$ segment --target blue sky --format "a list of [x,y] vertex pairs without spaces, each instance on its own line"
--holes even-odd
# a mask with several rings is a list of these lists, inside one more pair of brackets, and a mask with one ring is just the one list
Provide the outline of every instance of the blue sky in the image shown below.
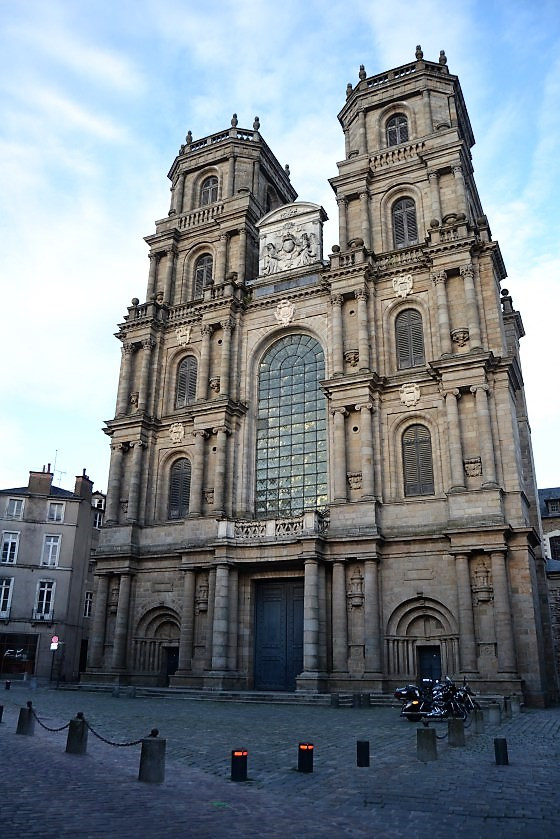
[[428,60],[435,60],[445,48],[451,73],[459,75],[476,140],[473,156],[477,184],[494,238],[498,238],[509,275],[506,284],[526,326],[522,355],[539,487],[560,485],[558,338],[559,266],[560,7],[555,0],[407,0],[401,11],[386,0],[283,0],[218,0],[208,3],[169,0],[0,0],[0,283],[4,308],[0,336],[2,395],[0,402],[0,488],[26,485],[28,471],[56,461],[55,483],[70,489],[84,467],[100,490],[106,490],[109,448],[101,427],[114,413],[121,346],[113,335],[132,297],[145,298],[149,251],[143,239],[169,210],[168,171],[189,128],[195,138],[227,128],[234,110],[243,129],[259,114],[262,135],[282,163],[288,163],[299,198],[323,204],[331,220],[325,227],[325,249],[337,241],[336,207],[327,181],[344,155],[343,137],[336,116],[344,103],[347,82],[356,83],[362,62],[369,76],[413,60],[417,43]]

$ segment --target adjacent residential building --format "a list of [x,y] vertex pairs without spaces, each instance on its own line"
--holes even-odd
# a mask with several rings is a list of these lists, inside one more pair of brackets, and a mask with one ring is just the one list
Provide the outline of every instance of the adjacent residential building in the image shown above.
[[104,494],[92,492],[92,483],[85,473],[77,478],[73,492],[54,486],[50,464],[46,469],[30,472],[28,486],[0,490],[0,523],[2,539],[0,566],[0,664],[2,675],[9,678],[37,677],[43,679],[76,680],[85,666],[87,655],[87,640],[93,596],[93,551],[98,540],[104,507]]
[[323,247],[324,208],[307,200],[298,201],[288,174],[262,138],[258,116],[250,129],[240,129],[236,114],[226,129],[195,140],[190,131],[169,172],[172,188],[171,208],[147,240],[150,262],[145,297],[133,299],[119,328],[122,356],[115,417],[106,424],[112,450],[105,522],[97,554],[93,625],[86,680],[211,688],[351,692],[385,691],[419,676],[466,676],[478,692],[524,693],[527,702],[546,704],[556,692],[544,559],[540,550],[538,505],[519,351],[524,325],[503,282],[507,274],[475,186],[471,154],[474,138],[458,78],[449,71],[445,54],[427,62],[418,46],[413,62],[370,77],[362,66],[356,84],[348,84],[338,117],[345,137],[345,156],[330,182],[338,201],[338,242],[326,256]]
[[551,611],[551,624],[554,643],[557,669],[560,673],[560,487],[538,489],[543,538],[543,549],[546,560],[548,585]]

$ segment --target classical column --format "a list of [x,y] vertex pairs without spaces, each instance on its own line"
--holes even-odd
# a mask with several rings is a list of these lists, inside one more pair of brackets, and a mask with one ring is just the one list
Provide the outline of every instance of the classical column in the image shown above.
[[442,217],[441,203],[439,185],[439,173],[433,169],[428,172],[428,177],[430,189],[431,206],[432,216],[436,220],[441,221]]
[[362,109],[358,114],[358,127],[359,149],[360,154],[363,155],[367,154],[367,137],[365,117],[365,113]]
[[235,155],[231,154],[228,160],[227,185],[226,183],[226,197],[230,198],[234,196],[235,170]]
[[516,663],[508,586],[506,566],[506,551],[492,551],[491,560],[494,602],[494,617],[497,646],[498,672],[516,672]]
[[451,479],[451,489],[465,489],[463,459],[460,432],[458,405],[458,400],[460,397],[460,393],[458,389],[453,389],[443,393],[445,401],[447,420],[450,461]]
[[93,618],[90,637],[88,655],[88,667],[98,667],[102,666],[105,637],[106,616],[109,582],[109,575],[96,575],[97,587],[95,593]]
[[204,666],[206,670],[210,670],[212,663],[213,637],[212,628],[213,630],[215,602],[216,578],[216,567],[209,570],[208,581],[208,606],[206,618],[206,634],[205,643]]
[[124,447],[123,443],[111,443],[111,453],[106,504],[105,524],[118,524],[119,514],[120,496],[122,476],[122,464],[124,452]]
[[149,254],[150,265],[149,270],[147,297],[147,301],[150,301],[156,292],[157,268],[159,257],[158,253],[153,252]]
[[338,376],[343,375],[343,348],[342,325],[342,307],[343,299],[341,294],[333,294],[331,297],[332,313],[332,344],[333,376]]
[[374,497],[374,478],[372,422],[372,416],[373,404],[369,402],[355,405],[356,410],[360,412],[360,448],[362,480],[362,500],[372,500]]
[[318,560],[309,558],[305,560],[304,583],[304,605],[303,628],[303,671],[317,671],[319,662],[318,653],[319,631],[319,609],[318,586]]
[[213,429],[213,433],[217,435],[215,464],[214,487],[214,515],[225,515],[224,502],[225,491],[226,473],[227,439],[227,430],[225,426],[221,426]]
[[227,665],[227,670],[234,671],[237,669],[238,620],[238,601],[239,575],[236,567],[230,567],[229,580],[229,619]]
[[459,634],[460,668],[461,672],[476,672],[477,666],[474,620],[468,554],[456,554],[455,563],[457,586]]
[[207,432],[203,430],[198,430],[193,432],[194,439],[195,441],[190,495],[189,514],[190,517],[200,516],[202,512],[202,493],[204,473],[205,440],[208,436]]
[[422,91],[422,102],[424,114],[425,126],[425,134],[427,135],[433,133],[433,119],[431,105],[431,99],[430,92],[427,88]]
[[185,179],[185,173],[181,173],[178,177],[175,186],[174,207],[177,214],[182,213],[184,200],[183,198]]
[[339,672],[348,672],[348,630],[345,573],[345,564],[341,561],[336,561],[333,565],[332,588],[332,626],[333,670]]
[[364,563],[364,621],[365,643],[365,668],[367,672],[382,672],[381,659],[380,608],[379,603],[379,575],[377,559],[367,559]]
[[128,522],[137,522],[139,515],[139,504],[142,458],[142,451],[147,445],[140,440],[129,443],[132,449],[132,458],[127,513],[126,517]]
[[154,339],[150,337],[142,340],[142,358],[138,402],[138,412],[145,412],[147,409],[147,400],[149,383],[151,354],[156,345]]
[[212,333],[212,326],[204,323],[201,327],[202,342],[201,343],[200,360],[197,381],[197,391],[196,396],[197,400],[206,400],[207,396],[210,358],[210,337]]
[[220,393],[222,397],[229,397],[230,371],[231,339],[234,326],[233,321],[229,318],[221,322],[222,332],[221,365],[220,363]]
[[370,371],[370,365],[369,330],[367,306],[368,293],[365,288],[360,288],[355,291],[355,296],[357,301],[358,321],[358,339],[359,361],[359,369],[362,371]]
[[371,230],[369,214],[369,196],[367,192],[362,192],[360,195],[361,221],[362,238],[365,246],[368,250],[371,249]]
[[212,659],[211,670],[223,671],[227,669],[228,637],[229,609],[229,565],[220,563],[216,568],[216,576],[214,602],[214,610],[212,628]]
[[214,278],[215,282],[220,284],[224,282],[225,276],[227,257],[227,234],[221,233],[219,237],[218,245],[216,253],[216,261]]
[[246,266],[247,240],[247,230],[244,228],[239,228],[239,238],[238,269],[238,281],[243,284],[245,280]]
[[132,576],[128,573],[121,573],[120,578],[118,601],[115,623],[113,650],[113,658],[112,665],[113,669],[123,669],[126,665],[126,646],[128,630],[128,620],[130,599],[131,583]]
[[348,244],[347,219],[347,207],[348,201],[344,198],[338,198],[337,202],[339,213],[339,241],[341,250],[346,251]]
[[172,288],[174,276],[175,259],[176,255],[175,250],[172,246],[166,251],[167,260],[166,267],[165,282],[163,296],[164,303],[169,304],[171,303]]
[[496,475],[494,451],[488,401],[488,396],[489,388],[487,384],[471,386],[470,390],[475,396],[478,430],[478,435],[482,468],[482,485],[495,486],[497,482]]
[[451,354],[452,350],[451,342],[449,316],[447,298],[445,286],[447,275],[446,270],[442,270],[432,272],[431,277],[435,287],[436,295],[437,313],[441,354]]
[[456,188],[457,208],[459,213],[463,213],[468,218],[468,211],[466,195],[466,187],[463,172],[463,167],[459,164],[457,164],[452,167]]
[[342,407],[331,410],[333,416],[334,428],[334,451],[331,460],[334,460],[334,501],[347,501],[346,481],[347,479],[346,458],[346,445],[345,418],[348,414],[347,408]]
[[192,667],[192,662],[194,638],[194,616],[196,575],[194,571],[189,569],[184,572],[180,635],[179,648],[178,671],[190,671]]
[[116,417],[120,417],[125,415],[128,409],[130,392],[132,361],[132,356],[135,350],[135,345],[132,343],[124,343],[121,349],[122,356],[120,376],[118,389],[116,409]]
[[481,347],[482,341],[480,327],[480,322],[476,298],[474,283],[474,269],[472,264],[461,266],[460,271],[463,280],[466,306],[469,335],[469,342],[470,348]]

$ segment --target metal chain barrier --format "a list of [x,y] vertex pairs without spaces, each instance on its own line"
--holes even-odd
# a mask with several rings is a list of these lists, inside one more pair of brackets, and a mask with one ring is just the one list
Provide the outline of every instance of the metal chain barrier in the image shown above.
[[39,724],[42,728],[50,732],[59,732],[69,728],[69,722],[64,725],[56,728],[52,728],[48,726],[39,719],[31,703],[33,702],[29,701],[26,703],[28,708],[31,712],[34,718]]
[[[140,744],[146,738],[143,737],[134,741],[126,742],[114,742],[104,737],[95,730],[87,720],[84,720],[89,731],[91,731],[93,735],[106,744],[118,747],[128,747]],[[153,729],[148,736],[151,737],[157,737],[159,733],[159,729]],[[81,713],[76,716],[83,720],[83,716]]]

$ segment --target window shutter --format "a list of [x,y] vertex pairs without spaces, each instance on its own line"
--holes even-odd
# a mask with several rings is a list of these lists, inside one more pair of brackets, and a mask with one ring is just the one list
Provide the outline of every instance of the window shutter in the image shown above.
[[415,310],[409,310],[409,330],[411,354],[411,366],[416,366],[424,364],[423,324],[421,314]]
[[406,237],[408,245],[417,243],[418,239],[418,234],[416,214],[415,208],[413,202],[409,203],[413,206],[407,206],[406,211],[406,227],[407,233]]
[[432,459],[431,438],[428,429],[421,425],[413,425],[407,429],[402,438],[404,486],[406,496],[434,494],[433,463]]
[[195,399],[196,395],[197,361],[193,356],[189,356],[182,360],[178,370],[177,381],[176,404],[176,408],[180,408],[192,403]]
[[406,369],[412,366],[411,359],[408,322],[408,313],[410,309],[402,312],[397,316],[395,325],[396,335],[396,341],[398,369]]
[[393,215],[395,248],[401,248],[406,245],[405,228],[405,220],[403,212],[396,207]]
[[194,298],[202,297],[204,288],[208,286],[212,281],[213,271],[213,260],[211,254],[203,254],[197,261],[195,267]]
[[189,504],[191,473],[191,465],[189,459],[183,458],[174,463],[171,469],[170,476],[169,502],[168,519],[174,519],[183,518],[188,512]]
[[397,316],[395,324],[396,337],[397,359],[398,369],[406,369],[420,365],[424,363],[423,328],[422,318],[419,312],[413,309],[406,309]]

